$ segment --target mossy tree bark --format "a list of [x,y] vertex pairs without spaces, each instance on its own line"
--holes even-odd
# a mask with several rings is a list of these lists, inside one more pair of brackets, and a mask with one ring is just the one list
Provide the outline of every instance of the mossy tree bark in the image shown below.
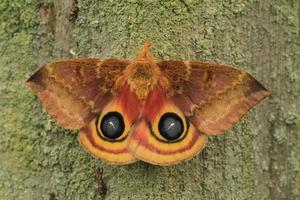
[[[135,1],[61,0],[0,0],[0,157],[0,199],[190,199],[299,199],[300,166],[299,162],[300,148],[300,123],[299,114],[300,98],[300,2],[296,0],[284,1],[258,0],[214,1]],[[272,96],[256,107],[236,126],[226,135],[218,137],[210,137],[206,148],[192,160],[168,167],[154,166],[140,162],[127,166],[110,166],[83,151],[76,139],[77,133],[64,130],[53,121],[24,83],[31,73],[40,66],[52,60],[72,57],[131,58],[145,39],[151,42],[155,56],[162,59],[207,60],[239,66],[251,73],[272,92]],[[107,193],[105,197],[101,193],[101,181],[94,175],[98,168],[102,169],[104,181],[107,187]]]

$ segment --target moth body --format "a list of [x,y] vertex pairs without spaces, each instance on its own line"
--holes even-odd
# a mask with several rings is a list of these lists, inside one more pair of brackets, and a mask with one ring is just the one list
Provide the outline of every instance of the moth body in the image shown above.
[[149,44],[146,43],[136,59],[129,64],[124,71],[124,75],[119,78],[117,87],[123,86],[127,82],[133,92],[134,92],[138,99],[142,101],[146,99],[150,92],[156,86],[167,88],[169,84],[167,79],[161,73],[160,69],[154,61],[153,57],[149,49]]

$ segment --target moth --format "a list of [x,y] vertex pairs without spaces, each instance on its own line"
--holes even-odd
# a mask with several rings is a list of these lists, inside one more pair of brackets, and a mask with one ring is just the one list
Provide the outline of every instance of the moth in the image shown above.
[[204,148],[207,136],[212,135],[221,135],[238,122],[243,115],[259,102],[270,94],[258,81],[245,71],[230,66],[196,61],[177,61],[155,60],[151,52],[149,43],[145,43],[134,60],[130,60],[85,58],[56,61],[45,65],[28,79],[27,83],[51,116],[63,127],[67,129],[80,129],[79,141],[83,148],[94,156],[114,164],[128,164],[140,160],[157,165],[168,165],[192,158]]

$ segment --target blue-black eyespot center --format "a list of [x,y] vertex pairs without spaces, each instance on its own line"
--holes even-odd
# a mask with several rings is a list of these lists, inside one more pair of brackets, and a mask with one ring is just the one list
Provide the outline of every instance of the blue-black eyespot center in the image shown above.
[[169,141],[173,141],[178,139],[179,138],[180,138],[184,131],[184,126],[183,121],[177,114],[173,113],[165,113],[165,114],[161,116],[158,126],[159,132],[161,135],[163,137]]
[[110,112],[106,114],[105,114],[101,120],[100,128],[103,135],[105,137],[109,139],[114,140],[120,137],[123,133],[125,129],[124,119],[123,118],[121,114],[117,112]]

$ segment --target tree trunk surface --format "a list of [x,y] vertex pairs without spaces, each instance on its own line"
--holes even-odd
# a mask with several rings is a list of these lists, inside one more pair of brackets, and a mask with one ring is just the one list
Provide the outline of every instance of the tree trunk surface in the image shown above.
[[[0,199],[50,199],[214,199],[255,199],[290,200],[300,199],[300,112],[300,1],[296,0],[243,0],[227,1],[221,0],[177,1],[109,1],[87,0],[0,0],[0,179]],[[112,166],[92,157],[81,148],[77,140],[78,132],[67,131],[57,125],[26,86],[25,81],[34,71],[44,64],[57,59],[80,57],[119,58],[133,58],[145,40],[151,41],[153,54],[160,59],[187,60],[203,60],[238,66],[254,75],[273,94],[248,113],[233,129],[223,136],[210,136],[205,149],[191,160],[167,167],[156,166],[141,162],[125,166]]]

